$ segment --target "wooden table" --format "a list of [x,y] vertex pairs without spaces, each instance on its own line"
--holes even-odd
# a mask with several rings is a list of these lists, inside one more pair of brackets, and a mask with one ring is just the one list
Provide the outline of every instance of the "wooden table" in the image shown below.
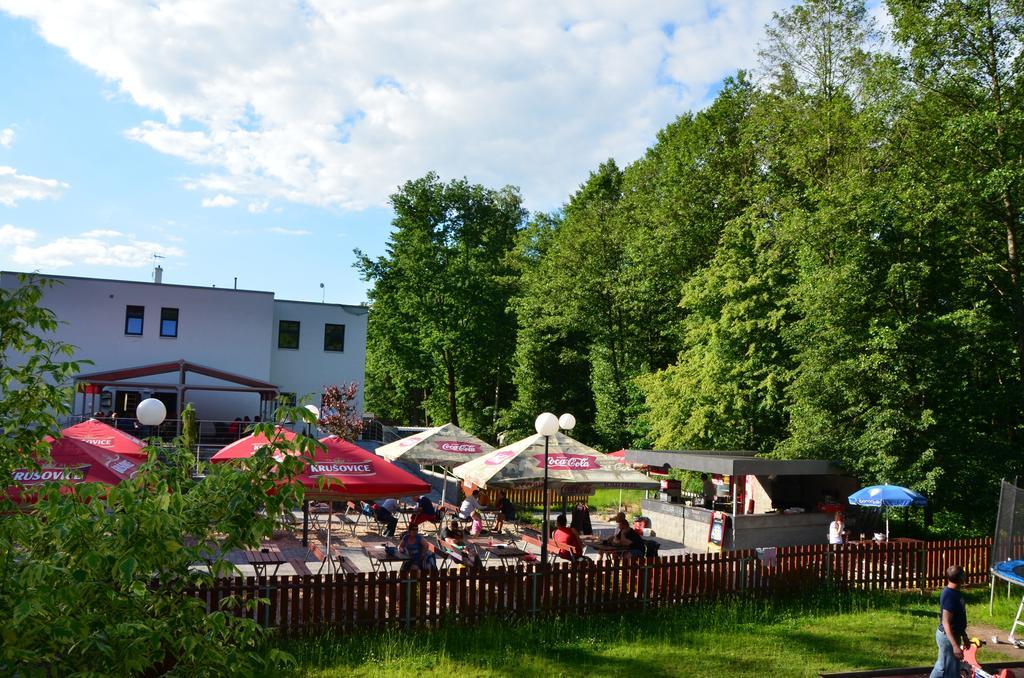
[[277,546],[270,546],[257,549],[243,551],[244,555],[248,564],[254,568],[257,577],[265,577],[268,567],[273,566],[272,576],[276,575],[281,564],[286,562],[280,550]]
[[480,535],[478,536],[467,536],[463,538],[464,543],[479,546],[491,546],[501,544],[505,544],[512,546],[516,543],[516,539],[512,537],[489,535]]
[[341,572],[352,573],[356,573],[358,570],[343,554],[336,550],[332,549],[330,553],[324,557],[316,574],[320,574],[326,565],[328,573],[332,572],[336,573]]
[[371,545],[363,546],[362,550],[370,561],[373,571],[391,571],[393,563],[399,562],[402,563],[409,560],[408,554],[400,552],[396,548],[389,554],[387,550],[387,545],[383,544],[376,545]]
[[608,544],[599,540],[589,543],[585,543],[586,546],[593,549],[600,554],[602,559],[609,558],[620,558],[630,553],[631,546],[624,546]]
[[516,563],[529,552],[515,547],[502,544],[497,544],[493,545],[484,545],[479,547],[488,555],[488,561],[491,555],[499,559],[503,566],[507,566],[509,559]]

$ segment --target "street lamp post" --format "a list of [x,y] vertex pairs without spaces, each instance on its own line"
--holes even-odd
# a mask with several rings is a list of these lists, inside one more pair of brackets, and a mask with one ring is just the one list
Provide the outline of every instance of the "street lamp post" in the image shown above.
[[136,419],[143,425],[149,427],[158,427],[163,423],[166,418],[167,412],[166,407],[163,402],[155,398],[148,398],[138,403],[136,411]]
[[570,414],[563,414],[561,418],[557,418],[554,414],[545,411],[535,419],[535,430],[545,438],[544,457],[543,496],[541,561],[546,568],[547,562],[549,531],[549,509],[548,505],[549,477],[548,463],[549,457],[549,438],[558,431],[560,427],[569,430],[575,425],[575,418]]

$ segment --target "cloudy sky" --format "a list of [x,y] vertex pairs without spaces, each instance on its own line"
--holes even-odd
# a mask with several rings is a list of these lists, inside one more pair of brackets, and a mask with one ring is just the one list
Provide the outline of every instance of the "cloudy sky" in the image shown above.
[[789,4],[772,0],[684,0],[636,2],[592,0],[489,2],[430,0],[358,2],[343,0],[0,0],[0,269],[147,280],[155,253],[162,256],[166,282],[226,286],[274,290],[280,298],[319,300],[324,282],[327,301],[355,303],[365,300],[365,285],[352,268],[352,248],[382,254],[391,223],[386,198],[400,183],[431,171],[493,186],[518,185],[532,211],[558,208],[596,165],[611,156],[624,165],[640,156],[660,128],[680,114],[706,105],[727,75],[755,63],[756,44],[772,12]]

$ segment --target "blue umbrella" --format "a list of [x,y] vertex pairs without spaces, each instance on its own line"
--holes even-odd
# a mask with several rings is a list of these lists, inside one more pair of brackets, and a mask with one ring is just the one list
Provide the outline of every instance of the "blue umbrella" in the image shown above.
[[[877,485],[860,489],[848,497],[848,502],[852,505],[883,508],[884,507],[898,507],[915,506],[922,507],[927,504],[927,499],[918,492],[903,487],[891,485]],[[886,540],[889,536],[889,525],[888,516],[886,513]]]

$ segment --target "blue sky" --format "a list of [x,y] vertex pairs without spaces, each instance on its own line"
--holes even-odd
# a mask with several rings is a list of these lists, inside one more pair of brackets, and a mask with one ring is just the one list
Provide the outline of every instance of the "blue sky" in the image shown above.
[[[263,213],[252,214],[245,210],[202,208],[196,192],[185,189],[182,179],[195,173],[189,163],[125,138],[124,131],[152,116],[93,73],[41,39],[30,22],[0,13],[0,78],[6,94],[0,98],[0,128],[14,129],[14,139],[9,148],[0,147],[0,162],[30,176],[58,178],[69,185],[57,200],[20,200],[15,208],[0,206],[0,223],[34,230],[50,238],[73,237],[95,230],[113,230],[142,241],[183,249],[185,256],[164,258],[164,281],[185,284],[231,286],[237,275],[239,288],[272,290],[281,298],[320,301],[322,281],[328,300],[338,303],[364,302],[366,285],[352,266],[354,247],[374,256],[383,254],[392,214],[385,206],[353,211],[281,202]],[[40,271],[59,274],[149,280],[151,266],[132,267],[80,264],[66,267],[38,266]],[[32,270],[11,258],[11,252],[0,250],[0,265],[6,270]],[[275,228],[311,232],[307,235],[290,235],[270,231]],[[112,243],[128,240],[114,236]]]
[[664,124],[686,110],[703,106],[735,68],[753,66],[754,45],[772,9],[783,3],[711,2],[704,5],[653,2],[633,10],[618,3],[585,4],[573,10],[538,1],[486,11],[474,3],[407,4],[275,3],[264,14],[247,11],[243,0],[123,3],[0,0],[0,268],[148,281],[153,251],[163,252],[164,282],[225,286],[271,290],[281,298],[319,300],[324,282],[327,302],[364,302],[366,286],[352,266],[354,248],[383,255],[391,221],[385,198],[400,183],[435,168],[445,178],[461,176],[492,186],[518,184],[532,210],[556,209],[600,161],[612,156],[624,164],[639,156]]

